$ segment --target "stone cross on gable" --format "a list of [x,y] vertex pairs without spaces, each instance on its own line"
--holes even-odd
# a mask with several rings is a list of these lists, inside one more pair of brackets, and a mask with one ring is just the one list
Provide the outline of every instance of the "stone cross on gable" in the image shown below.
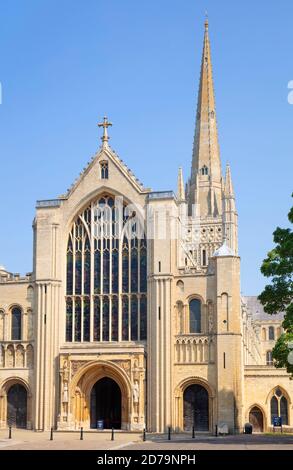
[[103,135],[101,138],[103,145],[107,143],[109,139],[108,132],[108,127],[111,127],[112,125],[112,123],[107,120],[109,119],[105,116],[102,123],[98,123],[98,127],[103,127]]

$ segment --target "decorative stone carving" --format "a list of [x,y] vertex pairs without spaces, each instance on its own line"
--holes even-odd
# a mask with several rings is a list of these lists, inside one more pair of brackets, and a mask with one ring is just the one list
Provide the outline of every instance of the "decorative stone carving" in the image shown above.
[[71,361],[71,377],[73,377],[78,370],[87,363],[90,361],[81,360],[79,361]]
[[9,345],[6,352],[6,357],[7,359],[6,363],[8,368],[13,368],[14,366],[14,349],[12,345]]
[[135,380],[133,387],[133,403],[136,404],[139,402],[139,384],[137,380]]
[[129,360],[126,360],[122,361],[111,361],[113,362],[123,369],[130,378],[130,371],[131,367],[130,362]]
[[64,382],[63,391],[63,403],[67,403],[68,401],[68,383],[66,382]]
[[19,368],[23,368],[24,366],[24,349],[22,345],[18,345],[16,351],[16,367]]
[[29,344],[27,347],[26,351],[27,357],[27,367],[31,369],[34,365],[34,355],[33,346]]

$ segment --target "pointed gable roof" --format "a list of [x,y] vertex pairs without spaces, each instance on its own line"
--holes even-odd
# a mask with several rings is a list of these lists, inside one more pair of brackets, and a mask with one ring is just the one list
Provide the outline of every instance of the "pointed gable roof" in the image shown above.
[[109,159],[121,172],[135,189],[140,193],[147,193],[151,192],[151,188],[145,188],[139,180],[112,148],[108,145],[106,146],[102,145],[97,152],[88,163],[78,177],[64,195],[60,196],[63,199],[67,199],[73,193],[80,183],[85,177],[96,163],[105,159]]

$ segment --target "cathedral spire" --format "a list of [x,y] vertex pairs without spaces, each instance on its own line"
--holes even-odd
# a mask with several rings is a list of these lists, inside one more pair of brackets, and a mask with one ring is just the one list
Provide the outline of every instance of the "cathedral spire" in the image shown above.
[[183,172],[181,166],[178,171],[178,183],[177,196],[179,201],[181,201],[185,200],[185,193],[183,176]]
[[[221,184],[221,166],[219,150],[216,116],[213,78],[209,34],[209,23],[206,17],[205,24],[204,40],[198,98],[195,135],[194,141],[189,194],[189,204],[191,205],[195,203],[200,204],[200,211],[203,216],[216,215],[220,212]],[[199,201],[196,200],[196,195],[197,175],[199,176],[198,180],[199,188]]]

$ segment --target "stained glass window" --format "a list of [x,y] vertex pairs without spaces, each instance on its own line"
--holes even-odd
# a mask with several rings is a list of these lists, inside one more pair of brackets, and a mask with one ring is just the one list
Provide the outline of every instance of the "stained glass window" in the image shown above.
[[111,340],[114,341],[118,341],[118,298],[117,296],[113,296],[112,299],[112,316],[111,327],[112,325]]
[[66,301],[66,341],[71,342],[72,340],[72,299],[70,298],[69,297]]
[[100,311],[100,297],[95,297],[94,302],[94,341],[100,341],[100,318],[101,320]]
[[122,299],[122,340],[124,341],[128,341],[129,339],[129,303],[128,296],[124,295]]
[[106,295],[105,297],[104,295],[103,300],[102,306],[103,310],[103,341],[109,341],[109,299]]
[[132,294],[131,299],[131,340],[133,341],[137,341],[138,337],[138,301],[137,296],[133,296]]
[[129,256],[128,241],[125,237],[123,242],[122,261],[122,288],[123,292],[129,292]]
[[90,341],[90,301],[88,297],[86,297],[85,299],[84,297],[83,314],[83,340],[86,341]]
[[81,302],[80,298],[76,298],[75,301],[75,328],[74,339],[75,341],[80,342],[81,340]]
[[147,307],[147,244],[145,238],[140,239],[135,232],[137,225],[135,219],[136,213],[122,205],[121,199],[106,194],[91,202],[88,207],[76,216],[69,234],[67,248],[66,301],[66,320],[65,337],[67,342],[96,341],[146,341]]
[[72,295],[73,293],[73,253],[72,242],[71,238],[69,238],[67,252],[67,295]]
[[147,336],[147,300],[145,295],[142,295],[140,299],[140,339],[142,340],[146,340]]
[[272,396],[270,405],[271,411],[271,422],[273,425],[274,419],[274,418],[279,417],[283,418],[282,419],[282,425],[288,425],[288,401],[287,399],[280,388],[278,388],[274,391],[274,395]]

